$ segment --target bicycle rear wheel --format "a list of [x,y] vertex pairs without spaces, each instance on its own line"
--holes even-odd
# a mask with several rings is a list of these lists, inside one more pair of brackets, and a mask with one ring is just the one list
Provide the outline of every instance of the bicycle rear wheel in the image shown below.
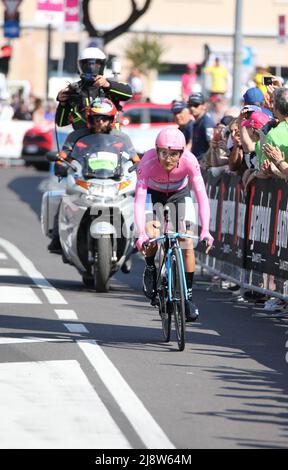
[[172,296],[173,312],[177,341],[179,350],[183,351],[185,347],[186,334],[185,315],[185,309],[184,284],[185,281],[183,277],[182,265],[182,261],[180,253],[178,248],[174,248],[172,252],[172,263],[171,267],[172,281],[171,288],[172,286]]

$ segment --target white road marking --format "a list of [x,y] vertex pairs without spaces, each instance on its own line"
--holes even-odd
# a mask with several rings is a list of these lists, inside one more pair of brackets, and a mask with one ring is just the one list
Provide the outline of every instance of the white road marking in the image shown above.
[[[75,365],[75,361],[60,361],[42,362],[33,363],[14,363],[0,364],[0,448],[132,448],[123,435],[78,365],[81,375]],[[116,368],[96,342],[92,340],[79,340],[77,343],[95,370],[146,447],[153,449],[174,449],[175,447]],[[0,238],[0,245],[17,261],[21,268],[43,292],[51,304],[68,304],[64,298],[44,277],[18,248],[8,241]],[[88,333],[87,327],[80,323],[63,323],[70,332]],[[6,343],[45,341],[45,338],[29,337],[31,338],[6,338]],[[55,313],[64,320],[69,316],[78,319],[74,310],[55,309]],[[31,289],[14,287],[10,289],[20,289],[32,292],[36,298],[40,302]],[[86,380],[86,387],[79,388],[79,382]],[[87,382],[94,393],[94,397],[87,389]],[[9,299],[9,303],[14,303],[15,296]],[[54,367],[62,369],[55,372]],[[1,343],[5,345],[5,337]],[[7,293],[8,287],[3,287]],[[23,294],[20,301],[23,303]]]
[[15,344],[37,343],[54,342],[71,342],[71,338],[64,338],[66,337],[59,338],[58,336],[54,338],[52,337],[27,337],[23,338],[19,337],[0,337],[0,345]]
[[116,368],[97,343],[96,341],[90,340],[81,340],[76,342],[92,365],[103,382],[110,392],[146,447],[153,449],[174,449],[174,446],[143,404],[124,379]]
[[55,309],[54,311],[60,320],[77,320],[78,318],[76,313],[74,310],[64,309]]
[[48,300],[50,304],[68,304],[64,298],[45,278],[36,268],[32,262],[15,246],[7,240],[0,238],[0,245],[8,252],[11,257],[13,257],[20,266],[23,271],[25,271],[34,283],[36,285],[41,289]]
[[0,364],[0,417],[0,448],[18,448],[27,449],[46,448],[50,449],[54,448],[123,449],[131,448],[131,446],[113,419],[105,406],[88,380],[77,361],[69,360],[65,361],[50,361],[28,362]]
[[20,275],[20,271],[18,269],[10,268],[0,268],[0,276],[18,276]]
[[64,323],[64,325],[68,330],[69,332],[74,333],[89,333],[88,329],[82,324],[80,323]]
[[0,286],[0,303],[35,304],[42,304],[42,302],[33,291],[31,288],[20,287],[12,286]]
[[6,260],[7,259],[7,255],[4,253],[0,252],[0,260]]

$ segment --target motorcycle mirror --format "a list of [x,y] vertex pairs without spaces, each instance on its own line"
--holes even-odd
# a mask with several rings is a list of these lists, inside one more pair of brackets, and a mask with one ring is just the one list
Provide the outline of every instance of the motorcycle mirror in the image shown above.
[[130,168],[129,166],[128,172],[131,173],[137,169],[138,163],[134,163]]
[[58,152],[54,151],[51,151],[46,153],[46,157],[49,162],[54,162],[58,160],[59,158]]

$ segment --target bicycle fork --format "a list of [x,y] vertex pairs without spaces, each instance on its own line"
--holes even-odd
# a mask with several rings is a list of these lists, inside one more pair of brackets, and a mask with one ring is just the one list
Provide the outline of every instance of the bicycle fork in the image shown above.
[[[169,247],[167,255],[167,259],[166,264],[167,262],[168,282],[168,298],[169,302],[173,302],[172,293],[172,256],[173,248]],[[182,276],[183,282],[184,293],[184,297],[185,303],[188,299],[188,293],[186,281],[185,271],[183,258],[182,251],[178,250],[179,256],[180,254]]]

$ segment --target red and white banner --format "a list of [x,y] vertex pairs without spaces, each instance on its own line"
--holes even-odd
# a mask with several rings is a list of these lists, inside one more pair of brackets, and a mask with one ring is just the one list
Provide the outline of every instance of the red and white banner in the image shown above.
[[36,11],[36,21],[44,24],[48,24],[59,25],[63,24],[64,18],[64,0],[37,0]]
[[64,26],[66,31],[78,31],[79,29],[80,14],[79,13],[79,0],[65,0],[65,4]]

